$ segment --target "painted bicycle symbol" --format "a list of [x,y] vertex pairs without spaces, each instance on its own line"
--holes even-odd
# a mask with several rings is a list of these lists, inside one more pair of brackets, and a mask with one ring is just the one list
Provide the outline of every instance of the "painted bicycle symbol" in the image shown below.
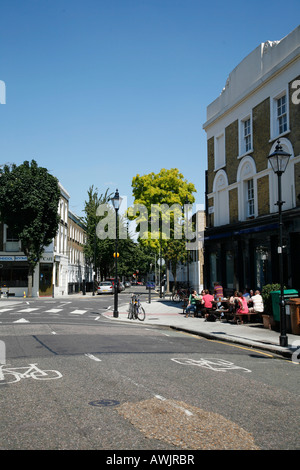
[[36,380],[51,380],[60,378],[63,376],[60,372],[53,370],[42,370],[37,367],[37,364],[29,364],[29,366],[13,368],[2,365],[0,367],[0,385],[3,385],[20,381],[21,379],[32,378]]
[[172,358],[171,360],[180,364],[187,365],[193,365],[216,371],[224,372],[228,370],[242,370],[245,372],[251,372],[251,370],[238,366],[231,362],[221,359],[207,359],[201,358],[200,360],[196,360],[188,358]]

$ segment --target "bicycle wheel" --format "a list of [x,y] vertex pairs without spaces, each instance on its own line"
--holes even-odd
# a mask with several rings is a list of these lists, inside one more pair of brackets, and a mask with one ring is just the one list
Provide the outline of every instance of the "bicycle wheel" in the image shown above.
[[14,372],[3,372],[2,377],[3,377],[0,381],[0,385],[4,385],[17,382],[20,381],[20,376],[17,374],[12,373]]
[[62,375],[59,371],[51,370],[44,370],[42,371],[34,371],[30,373],[31,378],[38,380],[49,380],[58,379],[62,377]]
[[138,318],[138,306],[135,304],[134,303],[133,310],[133,317],[131,318],[136,319]]
[[128,319],[133,319],[133,307],[132,303],[129,304]]
[[143,321],[145,318],[145,311],[143,307],[141,306],[140,305],[137,309],[137,318],[141,321]]

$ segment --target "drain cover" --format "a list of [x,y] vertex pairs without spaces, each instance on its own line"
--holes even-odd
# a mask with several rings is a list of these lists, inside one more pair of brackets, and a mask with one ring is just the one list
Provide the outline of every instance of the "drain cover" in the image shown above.
[[116,400],[104,399],[100,400],[98,400],[89,402],[90,405],[95,406],[102,407],[111,406],[115,406],[119,404],[120,404],[120,402]]

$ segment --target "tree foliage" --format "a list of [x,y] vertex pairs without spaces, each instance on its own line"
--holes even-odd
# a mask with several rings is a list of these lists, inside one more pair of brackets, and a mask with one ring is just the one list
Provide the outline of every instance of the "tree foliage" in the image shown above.
[[[108,188],[105,193],[99,195],[98,189],[91,186],[88,191],[88,199],[85,203],[85,213],[84,222],[87,228],[87,242],[85,248],[85,256],[90,264],[95,264],[96,271],[99,268],[101,280],[115,275],[114,269],[115,263],[114,253],[115,251],[115,238],[100,238],[98,235],[97,226],[102,219],[111,222],[115,220],[115,215],[114,210],[109,201],[113,193],[109,193]],[[127,235],[126,238],[120,238],[118,229],[118,251],[119,255],[118,262],[118,277],[131,278],[133,273],[138,269],[139,271],[147,274],[152,257]],[[123,232],[127,233],[127,220],[119,214],[118,220]],[[106,210],[102,216],[97,215],[97,210],[100,205],[105,206]],[[110,217],[105,216],[106,212],[111,212]]]
[[139,240],[141,244],[145,245],[165,257],[170,264],[173,275],[176,283],[176,269],[179,262],[183,262],[187,260],[186,243],[184,229],[184,223],[185,215],[183,209],[184,205],[191,204],[195,201],[193,194],[196,190],[194,185],[185,180],[183,175],[177,168],[168,170],[163,168],[158,174],[152,173],[143,176],[137,175],[133,178],[132,183],[134,202],[134,206],[129,208],[128,215],[131,220],[136,220],[138,224],[136,229],[139,233]]
[[108,194],[108,188],[103,195],[103,193],[99,195],[98,189],[91,186],[88,191],[88,199],[85,203],[85,216],[83,220],[86,226],[87,234],[87,241],[84,247],[85,256],[89,264],[95,264],[95,269],[100,268],[101,278],[106,277],[109,273],[111,261],[113,256],[112,245],[109,240],[100,240],[96,235],[96,228],[99,221],[99,218],[96,213],[99,205],[108,203],[112,193]]
[[31,163],[27,161],[18,166],[14,164],[10,166],[6,165],[0,170],[0,214],[1,219],[21,242],[22,250],[27,257],[29,268],[28,296],[32,296],[32,273],[44,250],[44,247],[50,244],[56,235],[59,221],[58,208],[60,192],[58,181],[53,175],[49,174],[47,169],[38,166],[36,161],[32,160]]

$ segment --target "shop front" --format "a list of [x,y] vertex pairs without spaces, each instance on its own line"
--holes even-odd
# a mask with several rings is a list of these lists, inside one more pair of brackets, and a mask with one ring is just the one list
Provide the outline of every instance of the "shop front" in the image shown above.
[[[205,286],[212,291],[215,280],[221,282],[228,296],[235,290],[241,291],[245,289],[262,290],[264,285],[279,282],[278,230],[279,226],[275,218],[270,217],[263,220],[224,226],[217,228],[207,229],[205,233]],[[300,260],[300,225],[299,212],[291,211],[285,214],[283,225],[283,271],[284,285],[289,288],[300,289],[300,284],[299,264]]]
[[3,295],[9,294],[18,297],[23,296],[27,294],[28,282],[28,270],[27,259],[25,256],[15,255],[4,255],[0,257],[0,289]]
[[53,253],[44,253],[40,260],[39,267],[39,297],[48,297],[52,296],[53,290]]

